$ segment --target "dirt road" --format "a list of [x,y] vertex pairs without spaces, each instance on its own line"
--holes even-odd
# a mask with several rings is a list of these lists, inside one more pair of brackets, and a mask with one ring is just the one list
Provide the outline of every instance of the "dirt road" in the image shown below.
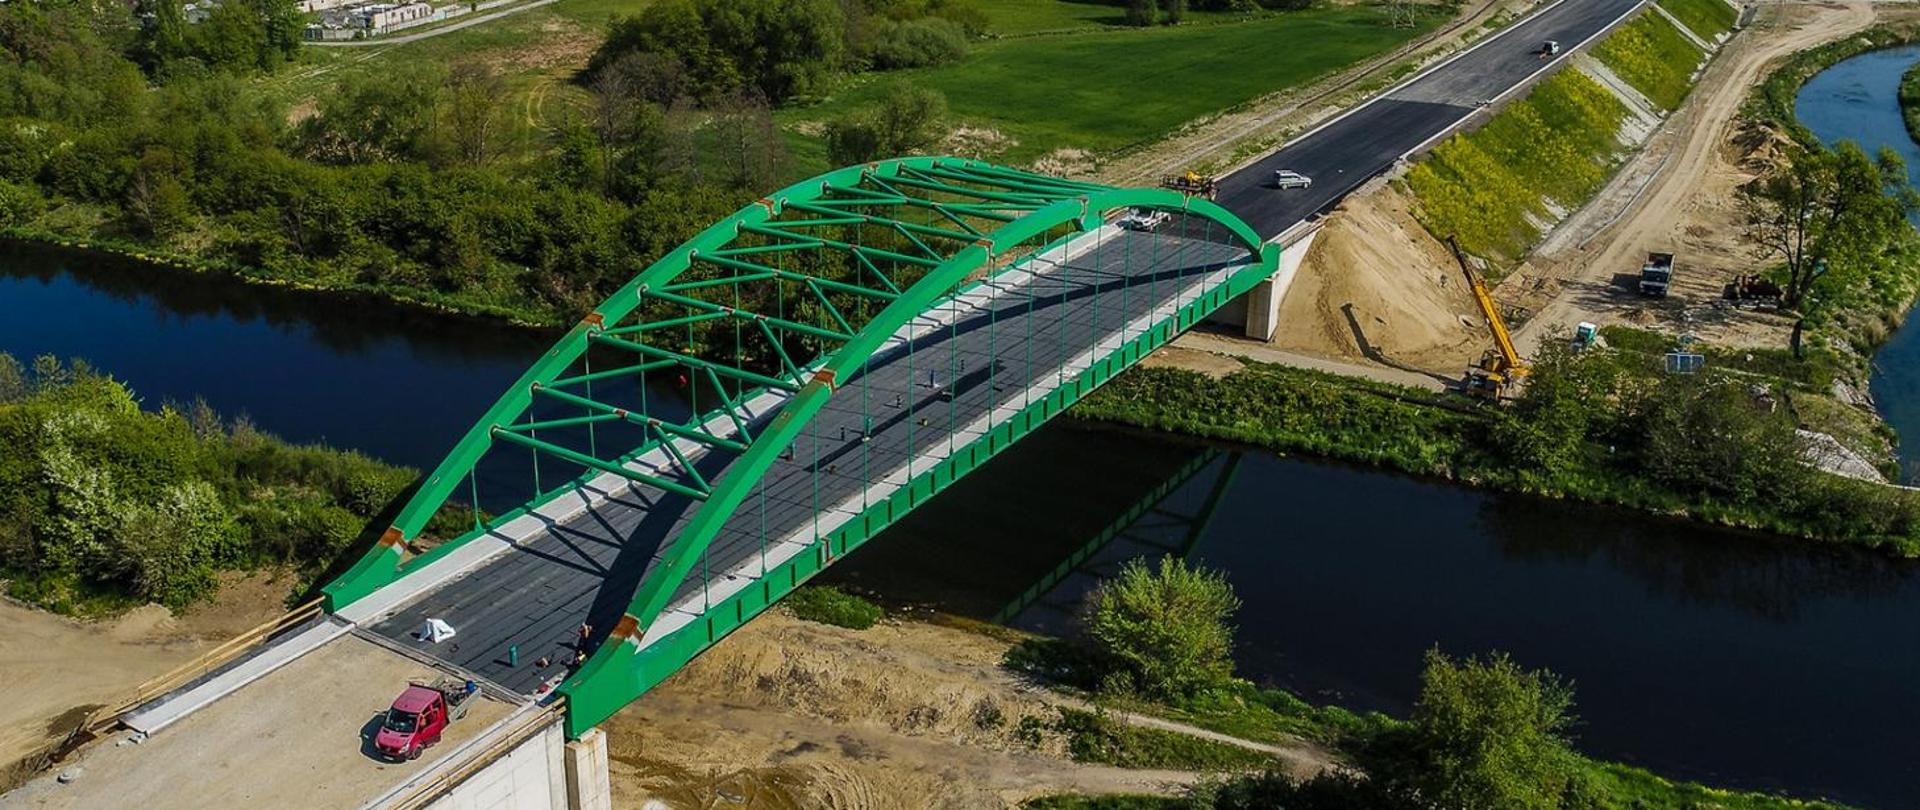
[[[1736,272],[1752,272],[1765,258],[1742,240],[1734,190],[1755,175],[1738,163],[1744,152],[1732,144],[1742,103],[1774,61],[1794,52],[1843,37],[1872,25],[1876,13],[1870,2],[1772,4],[1763,9],[1756,23],[1730,41],[1708,70],[1685,105],[1590,205],[1563,224],[1525,266],[1502,282],[1496,296],[1532,309],[1538,314],[1515,333],[1522,354],[1533,355],[1548,335],[1569,332],[1576,322],[1655,324],[1691,330],[1714,342],[1729,345],[1783,345],[1787,320],[1741,312],[1738,317],[1704,306]],[[1673,296],[1654,305],[1636,295],[1615,275],[1635,273],[1648,250],[1674,251],[1680,258]]]
[[141,607],[111,620],[84,623],[12,602],[0,601],[0,684],[6,684],[7,698],[0,702],[0,764],[12,762],[69,731],[92,707],[121,699],[145,680],[159,675],[224,640],[280,615],[291,578],[258,575],[227,578],[217,600],[176,617],[157,605]]

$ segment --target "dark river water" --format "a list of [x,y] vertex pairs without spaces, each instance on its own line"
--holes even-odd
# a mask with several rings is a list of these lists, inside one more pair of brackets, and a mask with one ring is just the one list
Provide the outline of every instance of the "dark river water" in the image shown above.
[[[1078,600],[1095,579],[1130,559],[1175,554],[1227,572],[1243,601],[1236,646],[1242,675],[1326,702],[1404,714],[1415,694],[1422,652],[1437,647],[1456,656],[1504,649],[1525,665],[1550,668],[1575,682],[1583,721],[1578,742],[1589,753],[1711,783],[1835,798],[1874,807],[1915,807],[1920,699],[1920,567],[1861,553],[1819,548],[1604,509],[1481,492],[1364,469],[1130,433],[1056,425],[1039,432],[834,568],[829,575],[887,596],[1053,633],[1070,633]],[[0,249],[0,352],[85,358],[131,384],[150,404],[199,398],[292,440],[327,442],[426,469],[546,346],[549,336],[456,319],[409,316],[387,307],[280,293],[70,252]],[[1810,83],[1800,108],[1824,135],[1886,131],[1836,128],[1835,120],[1877,121],[1872,92],[1920,52],[1863,56]],[[1909,328],[1883,353],[1875,390],[1896,426],[1920,417],[1920,343]]]

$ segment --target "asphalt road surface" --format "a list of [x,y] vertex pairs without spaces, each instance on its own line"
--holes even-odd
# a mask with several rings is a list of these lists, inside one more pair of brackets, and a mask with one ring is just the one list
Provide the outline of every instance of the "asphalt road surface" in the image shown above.
[[[1246,220],[1257,231],[1269,239],[1298,222],[1330,208],[1353,189],[1391,167],[1397,159],[1459,125],[1479,110],[1479,105],[1521,85],[1549,63],[1540,56],[1541,44],[1552,39],[1562,44],[1562,53],[1552,64],[1559,65],[1569,58],[1577,45],[1615,25],[1646,0],[1566,0],[1506,30],[1463,55],[1221,179],[1218,202]],[[1273,185],[1273,172],[1284,168],[1313,177],[1312,188],[1280,190]]]

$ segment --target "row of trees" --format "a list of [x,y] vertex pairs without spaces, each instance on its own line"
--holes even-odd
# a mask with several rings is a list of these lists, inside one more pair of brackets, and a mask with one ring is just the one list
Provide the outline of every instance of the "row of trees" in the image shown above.
[[250,274],[325,286],[375,290],[525,318],[554,320],[588,306],[640,264],[780,181],[789,169],[766,101],[749,95],[719,99],[705,107],[658,105],[625,67],[599,74],[591,112],[566,121],[533,161],[499,161],[511,147],[498,76],[485,68],[457,66],[444,72],[348,81],[297,124],[289,125],[287,107],[231,71],[162,71],[151,85],[138,60],[142,47],[128,19],[87,7],[15,4],[0,8],[0,227],[43,229],[191,251],[197,258]]
[[1835,539],[1907,540],[1920,535],[1920,503],[1902,491],[1828,475],[1803,463],[1795,421],[1788,409],[1775,407],[1776,392],[1743,377],[1720,374],[1674,375],[1661,373],[1656,357],[1616,349],[1575,352],[1551,340],[1536,360],[1526,396],[1497,416],[1489,439],[1525,489],[1554,492],[1578,491],[1651,507],[1697,510],[1746,522],[1761,520],[1782,530]]
[[1263,9],[1280,10],[1297,10],[1312,6],[1312,0],[1191,0],[1124,0],[1124,19],[1127,24],[1137,26],[1149,26],[1157,24],[1173,25],[1182,22],[1188,9],[1215,12],[1223,11],[1249,13]]
[[751,92],[777,106],[794,97],[823,95],[837,75],[858,70],[921,67],[957,60],[966,54],[966,38],[984,33],[985,16],[956,0],[666,0],[646,5],[639,13],[615,20],[608,38],[589,63],[589,74],[598,74],[623,59],[642,57],[658,91],[650,100],[666,105],[684,94],[703,101]]

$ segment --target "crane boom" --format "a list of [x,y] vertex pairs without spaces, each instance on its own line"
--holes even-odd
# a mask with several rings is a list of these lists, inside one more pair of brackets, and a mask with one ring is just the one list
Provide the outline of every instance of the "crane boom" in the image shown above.
[[1454,236],[1449,236],[1448,244],[1468,283],[1478,306],[1494,337],[1499,359],[1499,367],[1485,370],[1502,373],[1509,378],[1524,377],[1531,371],[1520,355],[1512,339],[1511,334],[1499,312],[1483,279],[1472,270]]

